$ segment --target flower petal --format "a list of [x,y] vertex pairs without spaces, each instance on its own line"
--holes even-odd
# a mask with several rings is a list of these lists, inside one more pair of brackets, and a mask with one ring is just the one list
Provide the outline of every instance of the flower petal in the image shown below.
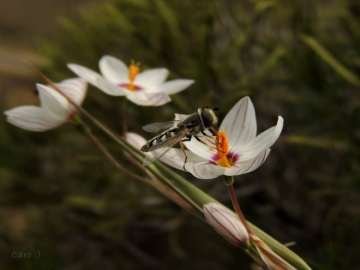
[[247,144],[242,146],[235,147],[235,148],[231,150],[235,153],[239,153],[241,161],[244,161],[252,159],[257,156],[260,152],[272,146],[278,138],[282,130],[283,126],[283,118],[279,115],[277,125],[265,131],[259,135],[254,139]]
[[167,77],[169,73],[167,69],[163,68],[155,68],[157,69],[153,69],[147,70],[138,74],[135,79],[134,83],[137,85],[143,86],[145,88],[150,85],[151,86],[155,86],[163,83]]
[[176,79],[178,80],[174,80],[168,81],[166,82],[161,85],[161,88],[163,92],[169,95],[175,94],[185,89],[195,82],[193,81],[195,80],[180,79]]
[[72,70],[75,74],[84,79],[91,84],[97,87],[99,87],[97,83],[97,79],[102,77],[100,74],[92,70],[82,66],[75,64],[67,64],[68,68]]
[[[185,157],[184,152],[180,149],[172,148],[170,149],[169,149],[167,153],[165,153],[162,157],[161,154],[163,153],[164,149],[160,149],[150,152],[154,155],[155,159],[160,157],[160,160],[164,163],[172,167],[180,170],[184,170],[183,165],[184,167]],[[187,169],[189,164],[192,163],[200,163],[205,161],[200,157],[194,154],[189,151],[185,150],[185,152],[187,156],[187,161],[185,165],[186,171]]]
[[262,165],[268,156],[270,152],[270,148],[267,148],[261,152],[254,158],[243,162],[240,160],[233,164],[231,168],[228,169],[225,173],[225,175],[231,176],[244,174],[253,171]]
[[105,55],[100,59],[99,64],[99,68],[103,76],[111,82],[115,84],[118,84],[129,81],[128,77],[129,73],[128,67],[120,60],[116,58],[111,56]]
[[193,138],[189,141],[184,142],[185,146],[192,152],[197,155],[205,159],[210,161],[215,154],[216,154],[215,137],[214,138],[214,139],[204,137],[202,134],[199,139],[204,143],[200,142],[194,138]]
[[278,121],[276,127],[276,129],[273,135],[271,144],[270,146],[274,144],[279,137],[281,133],[283,128],[284,120],[281,116],[278,116]]
[[[227,168],[210,164],[189,151],[186,151],[188,158],[185,164],[185,171],[189,172],[195,177],[201,179],[212,179],[224,174]],[[160,159],[162,162],[174,168],[184,171],[184,163],[185,159],[182,150],[178,149],[170,149],[168,153],[167,153],[162,157]]]
[[39,92],[40,102],[41,100],[41,106],[44,110],[44,114],[48,115],[47,119],[56,122],[61,121],[65,121],[68,116],[70,115],[74,108],[66,99],[66,98],[59,93],[55,90],[50,87],[39,84],[35,84]]
[[171,101],[170,97],[164,93],[160,92],[154,93],[146,93],[141,91],[137,91],[137,92],[130,93],[126,95],[127,98],[134,103],[138,105],[145,106],[160,106],[165,104]]
[[249,240],[249,235],[245,227],[241,221],[227,208],[220,204],[216,203],[210,203],[203,206],[204,212],[205,217],[207,221],[213,228],[217,232],[231,243],[236,246],[240,247],[244,247]]
[[229,169],[224,167],[211,164],[209,164],[207,160],[206,162],[200,163],[186,163],[185,167],[187,171],[193,174],[196,178],[203,179],[213,179],[225,174],[225,172]]
[[101,77],[99,78],[97,78],[97,83],[99,88],[105,92],[106,94],[114,96],[122,96],[126,95],[126,92],[122,89],[124,88],[120,87]]
[[56,83],[56,86],[58,86],[62,92],[74,102],[78,105],[81,105],[85,97],[87,90],[87,81],[81,78],[76,78],[74,79],[70,79],[64,80],[59,83]]
[[219,131],[225,131],[229,140],[230,150],[234,147],[245,144],[252,140],[256,135],[257,126],[254,107],[249,97],[244,97],[231,109],[224,119],[220,127]]
[[80,77],[84,79],[91,84],[97,87],[104,92],[110,95],[118,96],[119,95],[124,95],[124,91],[119,87],[118,86],[119,90],[115,90],[117,86],[112,84],[112,83],[103,78],[100,74],[85,67],[79,65],[73,64],[68,64],[68,67],[76,74]]
[[142,146],[146,144],[148,142],[143,137],[135,133],[129,132],[127,132],[126,135],[126,141],[132,145],[136,148],[140,150]]
[[[204,159],[189,151],[185,150],[187,157],[187,161],[185,164],[185,170],[190,173],[197,178],[202,179],[212,179],[224,174],[228,168],[223,167],[214,165],[208,163],[208,161]],[[184,171],[183,165],[184,166],[185,157],[183,151],[180,149],[171,148],[171,149],[159,159],[164,163],[172,167]],[[155,157],[158,156],[162,153],[162,150],[156,150],[152,152]]]
[[7,116],[7,121],[14,125],[27,130],[39,132],[44,131],[55,128],[60,125],[66,121],[60,121],[58,118],[55,122],[44,109],[36,106],[21,106],[4,112]]

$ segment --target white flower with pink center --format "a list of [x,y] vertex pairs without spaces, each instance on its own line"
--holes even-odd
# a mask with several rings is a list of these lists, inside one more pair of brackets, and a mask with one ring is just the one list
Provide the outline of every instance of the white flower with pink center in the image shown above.
[[140,72],[140,66],[134,63],[128,67],[120,60],[111,56],[103,56],[99,62],[99,67],[101,74],[82,66],[75,64],[68,64],[68,67],[76,74],[101,90],[110,95],[117,96],[124,96],[135,104],[143,106],[161,106],[171,101],[169,95],[175,94],[190,86],[194,82],[193,80],[181,79],[165,81],[169,73],[168,69],[160,68],[152,69]]
[[[270,152],[270,148],[278,138],[283,128],[283,118],[279,116],[276,126],[270,128],[257,136],[256,137],[257,127],[254,107],[249,97],[244,97],[231,109],[222,122],[219,129],[218,135],[213,139],[214,143],[209,143],[204,136],[200,139],[208,145],[206,145],[193,138],[188,142],[183,142],[189,150],[185,150],[187,157],[187,161],[185,165],[185,170],[191,173],[196,177],[202,179],[211,179],[223,175],[231,176],[244,174],[253,171],[263,164]],[[170,166],[183,171],[184,162],[185,158],[184,153],[181,149],[172,148],[159,159]],[[161,155],[162,149],[151,151],[155,157]],[[187,117],[187,115],[176,115],[176,119],[181,120]]]

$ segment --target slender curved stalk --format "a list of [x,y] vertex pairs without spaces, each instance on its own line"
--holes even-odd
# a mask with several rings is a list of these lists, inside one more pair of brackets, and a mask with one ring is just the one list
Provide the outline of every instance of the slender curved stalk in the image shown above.
[[243,214],[238,202],[233,185],[229,185],[227,186],[228,188],[229,194],[234,208],[240,220],[243,224],[247,231],[249,235],[253,233],[248,223]]
[[136,174],[130,171],[124,167],[118,162],[116,160],[114,157],[105,147],[97,138],[93,133],[88,133],[87,135],[105,156],[116,168],[134,178],[147,183],[150,184],[154,184],[150,181],[147,181],[146,178],[143,178]]

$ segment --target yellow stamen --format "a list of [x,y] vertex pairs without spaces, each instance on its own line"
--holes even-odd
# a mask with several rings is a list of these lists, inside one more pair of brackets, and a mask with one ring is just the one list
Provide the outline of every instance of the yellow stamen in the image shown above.
[[216,143],[217,154],[220,158],[217,161],[217,165],[230,168],[231,166],[227,157],[227,155],[229,151],[229,144],[227,139],[226,132],[223,132],[219,131],[216,137]]
[[125,87],[130,90],[135,90],[135,88],[134,83],[133,83],[135,79],[138,74],[139,72],[140,74],[140,69],[139,64],[138,64],[134,62],[133,61],[129,68],[129,77],[130,83]]

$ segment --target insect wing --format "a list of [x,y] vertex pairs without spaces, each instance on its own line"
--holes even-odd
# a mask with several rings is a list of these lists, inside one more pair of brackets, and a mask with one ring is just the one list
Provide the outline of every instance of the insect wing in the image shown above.
[[143,126],[143,130],[147,131],[148,132],[158,132],[162,130],[168,129],[173,127],[180,121],[178,120],[174,120],[176,121],[162,122],[153,123]]
[[[145,157],[145,158],[143,162],[143,166],[147,166],[154,162],[158,160],[168,152],[174,145],[182,140],[187,134],[187,130],[184,130],[186,131],[181,132],[176,136],[163,143],[161,147],[158,147],[152,150],[152,151],[150,150]],[[155,153],[154,151],[159,150],[160,148],[161,152],[160,151],[155,154],[157,155],[153,154]]]

